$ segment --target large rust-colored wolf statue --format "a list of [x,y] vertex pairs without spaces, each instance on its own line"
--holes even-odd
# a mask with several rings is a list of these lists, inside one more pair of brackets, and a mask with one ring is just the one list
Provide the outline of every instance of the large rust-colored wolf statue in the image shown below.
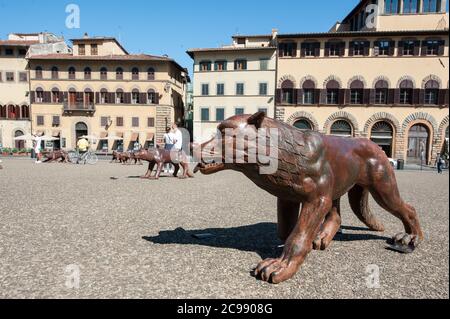
[[[222,139],[215,138],[196,148],[194,155],[200,162],[195,170],[205,174],[212,174],[227,169],[241,172],[261,188],[278,198],[278,235],[285,243],[284,250],[280,258],[263,260],[254,270],[254,274],[265,282],[279,283],[289,279],[296,273],[312,249],[323,250],[329,246],[341,226],[340,205],[340,198],[348,193],[351,208],[358,218],[373,231],[383,231],[384,227],[374,216],[368,207],[369,193],[381,207],[401,220],[405,230],[393,237],[391,244],[404,252],[412,252],[422,239],[423,235],[415,209],[403,201],[399,193],[394,170],[385,154],[379,146],[367,139],[349,138],[327,136],[311,131],[302,131],[291,126],[266,117],[264,113],[259,112],[253,115],[242,115],[233,117],[225,121],[217,127]],[[231,163],[225,160],[225,152],[221,152],[222,162],[209,160],[216,156],[214,149],[230,147],[237,153],[248,155],[249,146],[257,141],[236,142],[236,138],[225,138],[226,131],[233,132],[233,136],[249,136],[261,129],[276,129],[278,133],[277,153],[278,169],[274,174],[266,175],[260,174],[261,163]]]

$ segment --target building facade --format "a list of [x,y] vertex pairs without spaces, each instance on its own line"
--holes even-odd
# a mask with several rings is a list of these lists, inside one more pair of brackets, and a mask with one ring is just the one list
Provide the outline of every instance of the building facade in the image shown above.
[[86,35],[80,39],[73,39],[73,53],[65,54],[36,54],[29,57],[32,130],[59,138],[52,147],[71,149],[75,148],[78,139],[82,136],[92,136],[93,150],[108,152],[117,149],[131,149],[136,141],[143,147],[147,147],[162,143],[162,137],[167,126],[174,122],[182,122],[184,118],[184,106],[187,71],[171,58],[161,56],[129,54],[115,38],[101,37],[90,37]]
[[192,49],[187,52],[194,61],[193,92],[194,118],[193,122],[194,141],[201,142],[209,138],[216,133],[217,124],[225,119],[237,114],[252,113],[262,110],[272,117],[274,116],[274,101],[276,70],[276,48],[275,43],[276,31],[271,35],[245,36],[234,36],[232,45],[215,48]]
[[[330,32],[302,34],[278,34],[278,59],[276,101],[276,118],[302,129],[312,129],[328,134],[369,138],[379,145],[389,157],[405,160],[410,163],[433,163],[436,155],[442,151],[445,140],[448,136],[449,108],[449,60],[448,15],[445,1],[390,0],[378,1],[360,1],[357,6],[342,22],[335,25]],[[367,23],[371,11],[365,9],[372,4],[377,5],[378,18]]]

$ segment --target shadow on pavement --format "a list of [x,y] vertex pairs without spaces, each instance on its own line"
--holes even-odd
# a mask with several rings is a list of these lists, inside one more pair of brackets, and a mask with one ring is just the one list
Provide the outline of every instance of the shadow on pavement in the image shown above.
[[[258,224],[228,228],[214,228],[195,230],[186,230],[182,228],[178,228],[174,230],[161,231],[158,236],[145,236],[143,239],[155,244],[162,244],[197,245],[220,248],[233,249],[257,253],[262,259],[279,257],[282,251],[281,247],[282,243],[277,237],[277,225],[274,223],[260,223]],[[381,240],[385,241],[389,238],[371,233],[367,234],[342,233],[344,234],[337,234],[334,240],[346,242],[351,241],[376,240]],[[344,226],[343,229],[366,230],[365,228],[349,227]],[[213,235],[211,236],[202,236],[200,235]],[[197,237],[203,238],[204,239],[195,238]]]

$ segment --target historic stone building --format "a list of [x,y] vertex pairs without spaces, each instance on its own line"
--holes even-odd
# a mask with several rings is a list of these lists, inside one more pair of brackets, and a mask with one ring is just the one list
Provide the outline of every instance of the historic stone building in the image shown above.
[[145,147],[160,143],[166,127],[173,122],[182,122],[184,118],[184,106],[187,71],[170,57],[141,54],[129,54],[115,38],[103,37],[90,37],[86,35],[82,38],[71,40],[73,44],[73,53],[65,54],[35,54],[29,57],[31,110],[32,128],[33,132],[40,132],[59,138],[52,146],[67,149],[75,148],[77,140],[84,135],[95,137],[93,148],[98,151],[109,151],[122,147],[129,150],[136,141]]
[[217,125],[225,119],[237,114],[254,113],[260,110],[267,112],[269,116],[274,117],[274,101],[276,70],[276,47],[275,43],[276,31],[271,35],[234,36],[232,45],[215,48],[192,49],[187,52],[194,61],[194,74],[193,78],[194,86],[193,94],[194,114],[194,121],[193,128],[195,141],[200,142],[210,138],[216,131]]
[[[329,33],[283,34],[278,35],[278,58],[276,100],[276,118],[303,129],[312,129],[328,134],[369,138],[379,145],[389,157],[405,160],[410,163],[432,163],[443,147],[444,141],[448,137],[449,113],[449,66],[448,35],[449,17],[446,11],[446,0],[395,0],[373,1],[366,0],[360,2],[342,22],[335,25]],[[375,12],[365,9],[372,4],[377,5]],[[376,20],[371,14],[376,12]]]

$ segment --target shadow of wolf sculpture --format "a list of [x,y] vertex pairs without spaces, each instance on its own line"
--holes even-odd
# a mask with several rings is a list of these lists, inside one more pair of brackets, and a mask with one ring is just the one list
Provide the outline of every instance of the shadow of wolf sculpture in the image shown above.
[[[218,125],[218,131],[222,135],[221,139],[213,139],[197,147],[194,156],[200,162],[194,171],[207,175],[228,169],[241,172],[261,188],[277,197],[278,225],[278,237],[286,243],[281,258],[263,260],[254,270],[254,275],[262,280],[276,284],[287,280],[294,276],[312,249],[323,250],[329,246],[341,226],[340,205],[340,198],[348,193],[351,208],[358,218],[373,231],[384,231],[384,227],[370,211],[368,204],[369,192],[379,205],[402,221],[405,231],[394,236],[390,242],[395,250],[407,253],[412,252],[423,239],[423,235],[415,209],[403,201],[399,193],[394,171],[386,155],[379,146],[367,139],[327,136],[311,131],[303,131],[281,122],[266,117],[265,113],[259,112],[253,115],[241,115],[232,117]],[[227,163],[224,152],[221,153],[221,162],[212,160],[216,155],[213,149],[231,147],[235,153],[240,152],[248,157],[249,144],[256,142],[237,143],[236,136],[253,134],[259,129],[278,129],[278,170],[272,175],[261,175],[259,169],[262,163]],[[225,130],[233,132],[233,139],[225,138]]]

